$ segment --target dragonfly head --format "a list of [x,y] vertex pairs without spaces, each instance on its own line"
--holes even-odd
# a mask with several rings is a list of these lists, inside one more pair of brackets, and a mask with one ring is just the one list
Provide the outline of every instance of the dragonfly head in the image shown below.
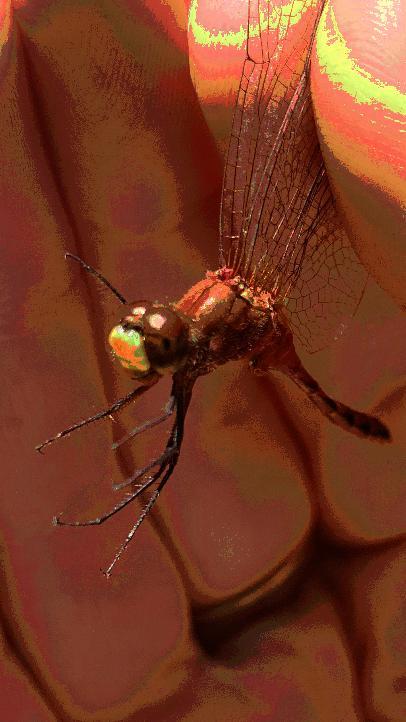
[[131,372],[133,376],[140,380],[145,379],[155,372],[161,375],[174,372],[181,367],[186,358],[189,334],[189,325],[173,309],[167,306],[141,301],[131,304],[129,313],[111,331],[108,339],[113,352],[123,367]]

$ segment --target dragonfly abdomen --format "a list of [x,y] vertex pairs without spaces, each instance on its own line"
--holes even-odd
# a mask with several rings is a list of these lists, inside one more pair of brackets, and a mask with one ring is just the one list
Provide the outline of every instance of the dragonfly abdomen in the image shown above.
[[265,342],[259,354],[250,361],[255,373],[264,374],[274,370],[282,371],[303,390],[311,401],[329,420],[347,431],[366,439],[375,440],[385,442],[391,441],[391,436],[389,430],[380,420],[373,416],[353,409],[329,396],[303,366],[296,352],[291,331],[275,317],[275,331],[265,338]]
[[341,402],[337,401],[324,392],[324,391],[308,372],[301,365],[288,371],[288,375],[297,385],[303,389],[308,397],[330,421],[344,429],[363,438],[385,442],[391,441],[391,437],[388,428],[380,420],[373,416],[353,409]]

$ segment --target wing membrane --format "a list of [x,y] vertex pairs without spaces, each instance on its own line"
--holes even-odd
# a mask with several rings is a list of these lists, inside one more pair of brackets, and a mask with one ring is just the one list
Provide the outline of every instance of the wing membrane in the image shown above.
[[280,3],[260,1],[249,3],[247,52],[240,83],[225,170],[220,228],[222,260],[256,289],[271,291],[276,301],[285,302],[295,335],[310,352],[323,347],[331,340],[333,330],[355,311],[365,284],[365,272],[354,254],[337,217],[318,142],[311,101],[308,73],[312,43],[324,2],[311,0]]

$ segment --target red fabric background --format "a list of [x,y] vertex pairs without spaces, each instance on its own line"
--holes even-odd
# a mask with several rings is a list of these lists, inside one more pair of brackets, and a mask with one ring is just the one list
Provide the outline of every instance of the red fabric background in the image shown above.
[[[104,340],[119,311],[111,298],[62,255],[68,249],[95,265],[129,298],[175,299],[217,263],[216,242],[224,150],[244,49],[234,49],[235,57],[201,49],[188,31],[184,3],[23,0],[3,5],[0,67],[2,431],[1,531],[4,551],[1,592],[3,640],[0,717],[8,722],[71,720],[302,722],[403,721],[406,717],[405,525],[404,319],[399,309],[401,290],[401,200],[389,197],[341,163],[336,139],[329,149],[329,115],[317,64],[312,67],[316,109],[323,120],[323,141],[333,181],[349,227],[356,223],[355,245],[384,291],[371,280],[359,313],[342,341],[306,363],[329,392],[354,407],[379,413],[391,429],[395,442],[387,447],[362,441],[328,425],[286,381],[254,379],[244,364],[230,364],[196,384],[180,463],[153,516],[145,523],[108,583],[98,570],[108,564],[137,512],[132,507],[98,529],[54,529],[51,517],[63,510],[71,518],[88,517],[116,501],[109,484],[122,478],[167,437],[153,433],[116,456],[109,450],[113,434],[157,412],[169,391],[164,382],[114,423],[102,422],[48,449],[45,458],[34,454],[35,445],[79,418],[88,416],[130,390],[130,383],[112,363]],[[367,23],[357,23],[358,46],[354,40],[350,1],[333,3],[361,62],[377,49]],[[246,2],[227,3],[233,25],[245,24]],[[400,85],[400,78],[390,76],[389,51],[380,53],[375,72],[385,69],[385,81]],[[369,208],[384,215],[386,235],[368,221]],[[214,19],[217,4],[208,0],[199,9]],[[376,3],[364,0],[364,19]]]

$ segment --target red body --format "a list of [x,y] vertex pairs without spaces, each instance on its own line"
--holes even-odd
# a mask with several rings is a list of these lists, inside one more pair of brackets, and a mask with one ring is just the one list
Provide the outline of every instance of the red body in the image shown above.
[[256,294],[244,284],[239,276],[233,276],[231,269],[223,268],[215,272],[208,272],[206,278],[193,286],[173,307],[189,321],[191,351],[185,371],[195,377],[208,373],[216,367],[228,361],[246,357],[255,373],[265,374],[272,370],[278,370],[290,377],[308,396],[313,403],[334,423],[357,435],[384,441],[390,440],[390,435],[386,427],[375,417],[354,410],[328,396],[303,366],[294,346],[293,336],[284,314],[284,306],[273,302],[271,294],[264,292]]

